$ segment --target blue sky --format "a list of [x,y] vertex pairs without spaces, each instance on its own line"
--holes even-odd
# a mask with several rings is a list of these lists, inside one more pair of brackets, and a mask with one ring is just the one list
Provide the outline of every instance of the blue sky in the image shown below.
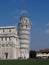
[[37,50],[42,49],[49,48],[49,0],[0,0],[0,26],[14,25],[18,26],[16,25],[20,22],[20,18],[21,16],[25,16],[29,17],[31,23],[31,27],[30,40],[31,40],[30,43],[30,49]]

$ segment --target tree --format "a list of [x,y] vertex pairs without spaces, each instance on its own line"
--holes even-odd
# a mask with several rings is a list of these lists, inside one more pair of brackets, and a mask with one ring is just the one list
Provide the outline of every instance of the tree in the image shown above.
[[30,58],[36,58],[36,51],[31,50],[29,54]]

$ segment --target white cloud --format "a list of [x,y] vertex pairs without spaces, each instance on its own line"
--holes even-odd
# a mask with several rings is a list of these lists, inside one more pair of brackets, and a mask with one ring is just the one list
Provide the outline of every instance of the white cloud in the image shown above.
[[27,14],[29,12],[26,10],[22,10],[21,9],[20,14]]
[[47,23],[46,26],[49,26],[49,23]]
[[16,9],[16,13],[21,14],[25,14],[30,13],[26,10],[21,9],[23,10],[20,9]]
[[46,34],[49,34],[49,29],[47,29],[43,32]]
[[15,16],[16,19],[18,19],[18,16]]

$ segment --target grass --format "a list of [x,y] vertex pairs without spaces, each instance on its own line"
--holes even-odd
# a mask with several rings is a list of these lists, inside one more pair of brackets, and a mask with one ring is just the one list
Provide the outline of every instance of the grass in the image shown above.
[[0,65],[49,65],[49,59],[31,59],[29,60],[0,60]]

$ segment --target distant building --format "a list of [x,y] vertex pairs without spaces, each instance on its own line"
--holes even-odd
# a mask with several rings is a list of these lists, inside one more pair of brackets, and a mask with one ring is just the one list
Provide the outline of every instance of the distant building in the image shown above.
[[16,59],[20,58],[20,57],[24,59],[28,59],[29,57],[29,53],[30,39],[30,23],[28,18],[26,17],[21,17],[20,19],[20,23],[18,25],[18,29],[17,31],[16,26],[10,26],[0,27],[0,59]]
[[38,58],[49,58],[49,49],[43,49],[45,50],[41,50],[37,51],[36,56]]

